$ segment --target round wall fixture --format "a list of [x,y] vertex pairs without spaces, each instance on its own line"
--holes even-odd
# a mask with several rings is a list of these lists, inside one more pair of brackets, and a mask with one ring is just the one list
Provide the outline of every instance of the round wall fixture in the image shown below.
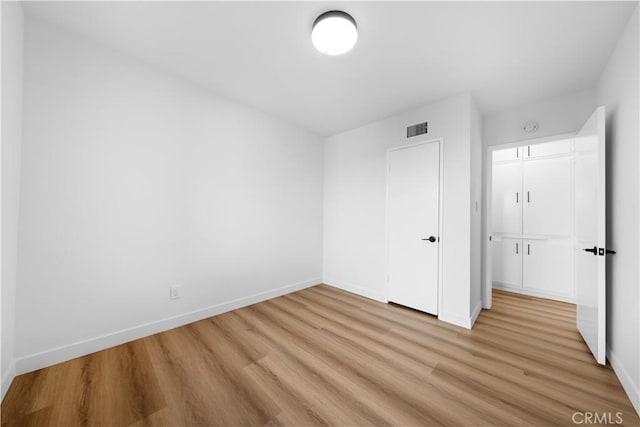
[[529,122],[528,122],[523,125],[522,126],[522,131],[526,133],[535,133],[538,129],[538,123],[533,121]]
[[314,22],[311,34],[312,42],[315,48],[322,53],[327,55],[334,56],[343,54],[351,50],[358,40],[357,26],[353,17],[345,12],[336,10],[331,10],[320,15]]

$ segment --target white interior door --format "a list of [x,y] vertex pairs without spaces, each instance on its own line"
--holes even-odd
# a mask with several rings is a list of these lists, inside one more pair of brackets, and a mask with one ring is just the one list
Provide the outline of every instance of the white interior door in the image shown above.
[[606,324],[605,247],[606,243],[605,224],[605,114],[604,107],[598,107],[579,132],[575,141],[575,230],[576,234],[575,259],[577,317],[577,327],[599,364],[606,364]]
[[388,200],[388,300],[393,302],[436,315],[438,306],[438,258],[439,236],[440,142],[436,141],[389,151]]

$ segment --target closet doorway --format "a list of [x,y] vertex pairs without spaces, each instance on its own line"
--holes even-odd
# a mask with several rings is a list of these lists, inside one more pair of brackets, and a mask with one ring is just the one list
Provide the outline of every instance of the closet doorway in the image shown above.
[[493,288],[534,296],[575,303],[577,328],[599,364],[606,364],[606,255],[616,253],[606,245],[606,148],[604,107],[598,107],[577,133],[488,148],[487,155],[487,198],[484,306],[491,308],[491,293]]
[[490,161],[491,170],[490,193],[491,218],[489,222],[491,261],[491,283],[493,288],[567,302],[575,302],[574,266],[574,143],[573,136],[542,141],[531,141],[507,148],[499,147],[492,150]]

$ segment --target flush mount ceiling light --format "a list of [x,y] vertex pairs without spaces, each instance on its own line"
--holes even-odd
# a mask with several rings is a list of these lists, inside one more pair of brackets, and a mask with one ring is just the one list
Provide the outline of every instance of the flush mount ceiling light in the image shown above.
[[333,10],[321,14],[315,21],[313,25],[311,36],[314,47],[319,51],[324,54],[332,56],[344,54],[353,48],[357,40],[358,36],[356,23],[352,16],[342,11]]
[[538,129],[538,123],[534,121],[530,121],[522,125],[522,131],[526,133],[535,133]]

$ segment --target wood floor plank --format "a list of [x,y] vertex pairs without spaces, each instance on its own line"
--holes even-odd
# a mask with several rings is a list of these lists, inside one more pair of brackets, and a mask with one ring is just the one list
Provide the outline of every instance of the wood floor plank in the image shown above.
[[292,426],[367,425],[536,426],[571,425],[574,412],[596,412],[622,416],[625,425],[639,426],[639,419],[611,368],[597,365],[575,328],[575,305],[495,290],[492,309],[481,313],[472,331],[445,323],[432,316],[392,304],[384,304],[325,285],[320,285],[16,377],[1,406],[1,426],[43,426],[62,427],[85,426]]

